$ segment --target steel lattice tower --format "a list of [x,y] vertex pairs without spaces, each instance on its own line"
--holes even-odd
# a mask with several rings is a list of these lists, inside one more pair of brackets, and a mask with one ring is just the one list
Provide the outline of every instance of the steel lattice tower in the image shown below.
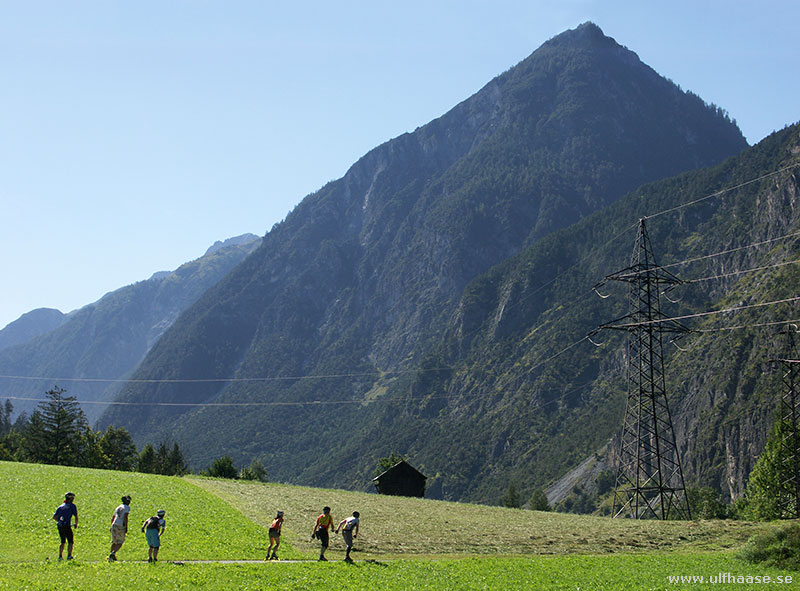
[[650,243],[644,218],[639,223],[637,236],[630,267],[608,276],[606,280],[621,281],[629,284],[629,314],[599,328],[628,331],[627,349],[628,361],[627,376],[628,388],[626,408],[622,429],[619,462],[615,487],[613,516],[659,519],[691,518],[684,480],[665,388],[663,342],[664,333],[687,333],[689,329],[677,322],[670,320],[660,312],[660,296],[662,287],[672,287],[683,282],[657,265]]
[[797,429],[800,418],[800,394],[797,389],[800,385],[800,362],[797,358],[797,353],[794,334],[797,330],[786,330],[788,351],[785,359],[776,360],[783,364],[784,372],[782,376],[784,387],[779,414],[780,425],[778,432],[780,438],[779,465],[780,487],[778,493],[778,505],[781,519],[797,519],[800,515],[800,434]]

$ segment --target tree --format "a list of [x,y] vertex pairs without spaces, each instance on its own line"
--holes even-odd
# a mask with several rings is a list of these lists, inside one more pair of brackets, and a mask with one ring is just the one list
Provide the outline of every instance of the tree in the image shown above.
[[[15,423],[13,425],[10,418],[13,411],[13,404],[7,399],[5,404],[0,407],[0,460],[5,461],[15,461],[19,459],[19,455],[22,444],[22,436]],[[22,422],[23,426],[27,420],[23,420]],[[26,419],[23,412],[23,419]]]
[[82,435],[82,458],[81,465],[85,467],[101,469],[107,468],[109,463],[108,459],[103,452],[99,443],[102,433],[93,431],[88,425],[84,429]]
[[239,475],[240,479],[266,482],[268,477],[267,471],[262,462],[256,458],[254,458],[249,466],[241,470]]
[[233,460],[230,456],[226,455],[213,461],[206,471],[207,475],[209,476],[221,478],[235,479],[238,475],[238,471],[234,465]]
[[402,461],[406,461],[406,457],[400,454],[395,454],[393,451],[388,457],[384,457],[378,460],[378,462],[373,474],[373,476],[378,476],[384,472],[388,470],[397,464]]
[[74,396],[64,396],[66,390],[56,387],[46,393],[47,399],[39,404],[32,414],[25,435],[25,452],[29,460],[41,463],[65,465],[78,465],[82,464],[83,450],[82,433],[89,423]]
[[189,472],[189,469],[186,463],[184,456],[177,443],[174,443],[173,447],[168,456],[167,463],[167,469],[166,473],[169,475],[175,475],[180,476]]
[[177,443],[173,445],[172,450],[169,450],[166,443],[162,442],[156,451],[151,443],[147,443],[143,448],[138,460],[138,469],[140,472],[166,475],[176,475],[180,476],[189,472],[184,456]]
[[533,493],[529,501],[529,505],[531,510],[542,511],[552,511],[552,507],[550,506],[549,502],[545,493],[541,488],[537,488]]
[[693,518],[700,519],[724,519],[729,516],[728,506],[721,500],[720,495],[717,491],[710,487],[687,488],[688,496]]
[[0,436],[5,436],[11,431],[12,425],[10,418],[13,411],[13,404],[7,399],[4,405],[0,406]]
[[135,469],[139,458],[134,442],[129,432],[123,427],[115,429],[112,425],[109,425],[98,441],[100,449],[107,460],[106,468],[114,470],[125,471],[131,471]]
[[743,511],[748,518],[762,520],[781,519],[781,507],[788,499],[782,498],[785,493],[782,489],[781,482],[787,478],[786,467],[781,457],[781,440],[788,435],[786,423],[778,419],[774,425],[770,436],[750,475],[746,490],[746,505]]
[[154,474],[158,473],[158,463],[155,450],[151,443],[147,443],[144,447],[139,455],[138,472]]
[[522,504],[520,496],[514,483],[510,482],[502,498],[502,506],[510,508],[519,508]]

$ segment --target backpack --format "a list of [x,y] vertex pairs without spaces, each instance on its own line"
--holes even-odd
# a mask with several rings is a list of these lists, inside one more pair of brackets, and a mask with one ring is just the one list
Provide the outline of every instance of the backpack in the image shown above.
[[154,517],[149,518],[146,524],[146,529],[159,529],[160,525],[159,522],[159,518],[156,516],[152,516]]

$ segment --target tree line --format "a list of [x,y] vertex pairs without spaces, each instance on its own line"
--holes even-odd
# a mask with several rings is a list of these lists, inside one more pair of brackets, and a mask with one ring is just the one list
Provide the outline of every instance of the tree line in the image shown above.
[[[29,416],[23,413],[12,421],[13,405],[9,399],[0,408],[0,460],[62,465],[179,476],[190,472],[185,456],[176,442],[171,447],[164,441],[157,447],[147,442],[139,452],[130,433],[123,427],[108,426],[105,431],[93,431],[75,397],[66,395],[66,390],[57,386],[45,393],[46,397]],[[255,460],[247,467],[237,471],[230,456],[222,456],[199,474],[220,477],[267,481],[267,472],[260,460]]]

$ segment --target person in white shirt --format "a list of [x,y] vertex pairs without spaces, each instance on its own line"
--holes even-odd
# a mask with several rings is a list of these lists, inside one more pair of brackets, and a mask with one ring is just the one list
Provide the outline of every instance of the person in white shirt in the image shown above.
[[353,545],[354,538],[357,538],[360,520],[359,519],[360,515],[358,511],[354,511],[351,517],[346,518],[339,523],[335,533],[339,533],[341,529],[343,539],[346,545],[346,555],[344,560],[347,562],[352,562],[350,555]]
[[112,541],[110,554],[107,561],[111,562],[116,561],[116,553],[122,546],[126,537],[128,526],[128,518],[130,511],[130,507],[131,497],[126,495],[121,498],[122,504],[117,507],[113,515],[110,529]]

